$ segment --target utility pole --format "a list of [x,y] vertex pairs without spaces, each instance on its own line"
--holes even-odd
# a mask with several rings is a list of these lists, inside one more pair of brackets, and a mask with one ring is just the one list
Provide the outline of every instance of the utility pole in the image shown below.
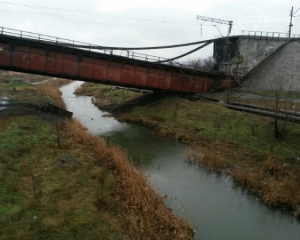
[[293,11],[293,6],[290,13],[290,19],[289,32],[289,39],[291,35],[291,29],[293,25],[292,23]]
[[293,12],[293,6],[290,13],[290,19],[289,30],[288,35],[290,39],[291,35],[291,31],[293,24],[292,23],[293,17],[296,17],[294,15],[297,13],[300,8],[297,9],[296,12]]

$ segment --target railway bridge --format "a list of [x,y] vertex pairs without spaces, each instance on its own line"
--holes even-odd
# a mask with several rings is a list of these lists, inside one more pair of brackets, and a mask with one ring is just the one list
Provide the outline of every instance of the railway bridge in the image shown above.
[[[28,32],[0,27],[0,69],[36,74],[83,81],[158,91],[162,91],[182,93],[201,93],[220,89],[224,87],[232,86],[241,79],[244,75],[287,43],[300,40],[300,35],[295,35],[291,37],[286,33],[264,32],[246,32],[240,35],[223,38],[210,39],[196,42],[167,46],[140,48],[125,48],[100,46]],[[212,43],[214,44],[214,57],[216,64],[214,70],[199,68],[183,65],[174,60],[199,50]],[[188,52],[174,58],[168,59],[132,52],[130,50],[138,50],[167,48],[187,46],[200,45]]]
[[[234,80],[232,76],[228,75],[224,72],[205,69],[198,69],[180,64],[171,59],[165,59],[133,52],[129,52],[130,48],[118,48],[118,49],[87,44],[38,34],[0,27],[0,69],[21,72],[36,74],[89,82],[152,90],[155,91],[163,91],[183,93],[197,93],[206,92],[230,84],[234,84]],[[208,40],[189,44],[203,44],[192,51],[198,50],[213,42],[213,40]]]

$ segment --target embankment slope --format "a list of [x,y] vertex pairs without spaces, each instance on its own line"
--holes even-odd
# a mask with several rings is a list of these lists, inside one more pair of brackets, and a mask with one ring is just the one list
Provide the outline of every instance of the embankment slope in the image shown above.
[[283,82],[284,88],[285,90],[300,91],[300,41],[294,41],[286,44],[281,47],[270,56],[263,61],[249,72],[244,79],[243,85],[246,90],[254,90],[258,89],[262,90],[274,90],[276,81],[280,81]]

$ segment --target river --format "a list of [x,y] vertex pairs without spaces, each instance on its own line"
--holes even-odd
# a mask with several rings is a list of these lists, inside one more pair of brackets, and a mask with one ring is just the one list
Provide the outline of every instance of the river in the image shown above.
[[257,197],[236,186],[229,176],[208,171],[197,165],[186,162],[184,157],[185,153],[185,146],[174,140],[154,134],[145,127],[133,124],[121,123],[111,117],[103,117],[103,113],[91,103],[91,97],[73,95],[74,90],[83,83],[76,81],[61,88],[62,94],[68,110],[73,112],[73,116],[77,119],[86,127],[90,133],[106,138],[108,142],[119,145],[128,152],[130,159],[140,171],[144,173],[150,185],[162,196],[167,196],[166,203],[177,215],[186,217],[193,225],[196,231],[194,240],[212,240],[216,239],[227,240],[300,240],[300,222],[283,211],[271,209],[262,204]]
[[0,95],[0,112],[6,108],[6,105],[8,105],[8,98],[6,97],[1,97]]

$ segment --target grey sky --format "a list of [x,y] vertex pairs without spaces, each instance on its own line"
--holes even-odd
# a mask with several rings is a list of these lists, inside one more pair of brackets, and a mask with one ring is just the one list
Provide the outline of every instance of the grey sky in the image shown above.
[[[247,0],[243,1],[231,0],[217,0],[201,1],[183,0],[179,1],[163,0],[142,1],[138,0],[40,0],[0,0],[0,26],[28,31],[101,45],[134,47],[167,45],[190,42],[208,39],[226,35],[228,26],[218,24],[214,26],[209,22],[202,22],[202,37],[200,29],[200,22],[196,20],[198,15],[233,21],[232,35],[240,35],[242,30],[255,31],[263,31],[288,32],[290,8],[294,5],[294,11],[300,8],[300,2],[293,0]],[[142,52],[152,55],[164,57],[171,57],[179,55],[196,47],[191,47],[163,50],[151,50]],[[212,45],[184,59],[206,57],[212,54]],[[293,20],[292,34],[300,34],[300,9]]]

